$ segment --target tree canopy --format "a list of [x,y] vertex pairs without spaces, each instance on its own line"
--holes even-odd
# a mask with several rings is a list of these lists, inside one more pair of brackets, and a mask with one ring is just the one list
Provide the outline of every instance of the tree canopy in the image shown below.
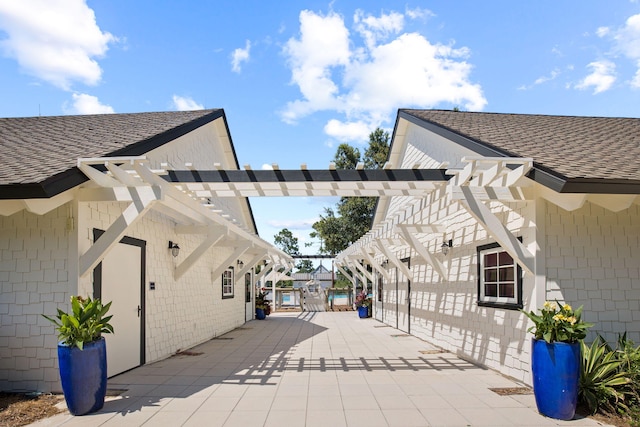
[[[291,231],[285,228],[283,229],[274,236],[274,244],[280,248],[284,252],[290,255],[301,255],[299,247],[299,242],[297,237],[295,237]],[[299,261],[296,265],[297,272],[306,273],[314,271],[312,260],[303,260],[305,259]]]
[[[342,197],[335,208],[325,208],[324,214],[320,216],[320,220],[313,224],[314,232],[311,233],[311,237],[319,237],[325,242],[321,252],[334,255],[345,249],[368,231],[371,226],[377,198],[369,197]],[[362,161],[367,169],[378,169],[383,167],[388,157],[389,149],[389,133],[378,128],[369,135],[369,144],[362,159],[359,150],[347,144],[342,144],[338,147],[334,159],[337,169],[355,169],[357,164]]]

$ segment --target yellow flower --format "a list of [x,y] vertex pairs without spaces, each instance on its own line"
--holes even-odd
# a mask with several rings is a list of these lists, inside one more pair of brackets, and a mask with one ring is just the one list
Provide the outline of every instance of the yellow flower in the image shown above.
[[566,304],[563,306],[563,310],[567,312],[571,312],[572,311],[572,307],[568,304]]
[[562,314],[559,313],[555,315],[554,314],[553,319],[554,321],[559,322],[566,320],[566,317]]
[[575,316],[570,316],[572,317],[567,318],[567,322],[568,320],[573,326],[577,321],[577,320]]
[[545,302],[543,306],[543,309],[547,311],[555,311],[557,308],[556,304],[552,302],[546,301]]

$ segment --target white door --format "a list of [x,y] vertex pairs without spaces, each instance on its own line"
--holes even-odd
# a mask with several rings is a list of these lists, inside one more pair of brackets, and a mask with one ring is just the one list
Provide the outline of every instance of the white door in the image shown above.
[[[397,272],[398,288],[397,298],[398,310],[398,323],[397,328],[402,331],[410,333],[410,320],[411,301],[410,297],[411,293],[411,282],[398,268]],[[408,259],[401,260],[406,263],[408,268],[409,266]]]
[[142,309],[141,294],[141,264],[142,248],[131,244],[118,243],[108,254],[102,262],[102,271],[101,298],[104,303],[112,302],[109,314],[114,315],[110,323],[114,328],[114,334],[105,334],[107,353],[107,369],[109,377],[139,366],[141,362],[141,313]]
[[245,295],[245,320],[248,321],[253,319],[255,314],[254,303],[254,297],[253,293],[254,287],[252,283],[252,276],[251,272],[247,272],[244,277]]

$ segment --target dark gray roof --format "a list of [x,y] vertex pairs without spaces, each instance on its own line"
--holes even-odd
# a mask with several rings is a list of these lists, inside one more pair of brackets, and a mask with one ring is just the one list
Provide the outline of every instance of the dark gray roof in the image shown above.
[[400,116],[453,140],[485,156],[533,157],[535,169],[530,176],[557,191],[570,192],[640,193],[640,119],[632,118],[585,117],[464,112],[436,110],[400,110]]
[[16,118],[0,118],[0,199],[14,199],[50,197],[85,181],[86,177],[76,168],[77,158],[125,156],[141,155],[224,115],[223,109],[193,111],[67,116]]

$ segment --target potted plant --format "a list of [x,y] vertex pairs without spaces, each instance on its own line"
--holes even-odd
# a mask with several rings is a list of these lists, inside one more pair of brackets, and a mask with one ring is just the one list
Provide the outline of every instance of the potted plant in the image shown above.
[[256,318],[259,320],[265,320],[266,316],[270,314],[270,302],[266,298],[266,294],[260,291],[256,297]]
[[541,414],[556,419],[569,420],[574,417],[578,398],[581,352],[580,341],[584,339],[588,328],[594,325],[581,320],[582,306],[574,311],[570,305],[547,301],[540,310],[540,314],[536,314],[532,311],[528,312],[521,310],[535,324],[527,330],[535,335],[532,340],[532,374],[534,394],[538,410]]
[[58,334],[58,360],[61,382],[67,406],[72,415],[82,415],[97,411],[103,407],[106,393],[107,379],[106,348],[103,333],[113,333],[113,327],[108,323],[113,316],[106,316],[111,304],[103,305],[100,299],[83,298],[79,296],[71,296],[71,312],[67,313],[59,309],[56,318],[42,315],[53,323]]
[[371,312],[372,300],[363,289],[356,297],[355,304],[360,318],[366,318],[371,316]]

